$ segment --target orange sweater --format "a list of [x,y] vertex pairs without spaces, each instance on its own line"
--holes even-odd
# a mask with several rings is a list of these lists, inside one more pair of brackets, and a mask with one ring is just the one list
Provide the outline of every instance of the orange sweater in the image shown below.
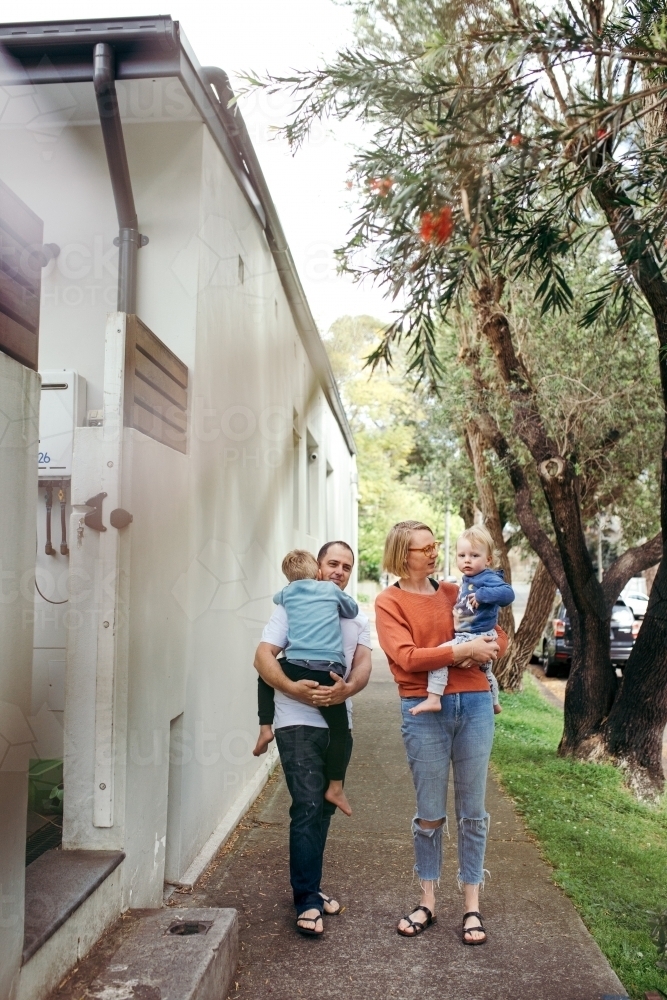
[[[427,671],[442,667],[450,668],[446,694],[488,690],[488,682],[484,673],[475,666],[468,668],[453,666],[453,647],[433,648],[454,638],[454,626],[452,610],[458,594],[458,585],[441,581],[438,591],[430,595],[415,594],[390,585],[376,597],[376,624],[380,645],[387,657],[401,697],[427,697]],[[507,635],[498,628],[498,641],[501,657],[507,648]]]

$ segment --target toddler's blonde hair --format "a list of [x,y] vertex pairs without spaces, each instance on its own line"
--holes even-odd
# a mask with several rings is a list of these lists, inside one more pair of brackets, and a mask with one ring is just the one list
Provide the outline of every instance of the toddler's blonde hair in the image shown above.
[[498,555],[492,536],[486,527],[482,525],[476,524],[462,531],[457,541],[465,538],[472,542],[482,545],[486,548],[491,563],[491,567],[495,567],[497,561]]
[[296,549],[287,553],[282,562],[282,571],[289,582],[305,579],[317,579],[319,568],[316,558],[307,550]]

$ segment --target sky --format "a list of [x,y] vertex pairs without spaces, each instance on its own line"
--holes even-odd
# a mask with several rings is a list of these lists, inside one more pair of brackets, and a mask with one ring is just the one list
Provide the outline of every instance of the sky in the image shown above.
[[[390,316],[391,306],[372,285],[356,285],[347,277],[336,275],[334,249],[342,244],[352,219],[352,208],[345,184],[351,153],[350,140],[361,141],[362,132],[355,127],[342,129],[333,123],[316,129],[306,146],[293,157],[282,139],[275,137],[275,128],[284,123],[290,103],[282,94],[271,97],[262,93],[246,97],[240,105],[276,206],[312,310],[322,333],[341,315],[369,314],[386,321]],[[351,40],[352,16],[349,8],[332,0],[252,0],[213,3],[209,0],[175,0],[160,12],[178,20],[201,64],[220,66],[228,72],[234,86],[243,71],[282,73],[293,68],[310,68]],[[105,0],[59,0],[56,13],[52,0],[3,0],[2,22],[154,15],[156,4],[145,0]]]

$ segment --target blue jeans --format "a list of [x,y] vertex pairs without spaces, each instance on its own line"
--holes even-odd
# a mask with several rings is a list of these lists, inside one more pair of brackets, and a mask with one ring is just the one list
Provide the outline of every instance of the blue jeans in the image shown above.
[[[289,849],[290,857],[290,878],[297,915],[309,909],[323,910],[323,901],[319,894],[324,852],[330,821],[336,807],[323,798],[328,784],[326,765],[330,737],[329,728],[296,725],[276,729],[275,734],[286,783],[291,796]],[[352,749],[352,737],[348,729],[346,767],[349,762]]]
[[442,695],[442,709],[440,713],[426,712],[413,717],[408,710],[421,702],[423,698],[401,698],[402,734],[416,792],[417,810],[412,826],[415,852],[415,870],[421,880],[437,880],[441,874],[443,825],[433,829],[422,829],[417,819],[429,821],[446,820],[446,805],[450,763],[453,767],[456,815],[458,831],[459,882],[474,885],[484,882],[483,866],[489,817],[485,809],[485,792],[488,766],[494,731],[494,717],[491,693],[487,691]]

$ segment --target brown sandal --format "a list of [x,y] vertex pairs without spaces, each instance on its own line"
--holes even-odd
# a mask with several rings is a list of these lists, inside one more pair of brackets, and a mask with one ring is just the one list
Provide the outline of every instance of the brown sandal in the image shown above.
[[438,920],[426,906],[420,905],[410,912],[415,913],[422,910],[426,916],[426,921],[422,922],[415,921],[411,919],[411,915],[408,915],[403,918],[413,930],[403,929],[397,926],[397,933],[402,936],[413,938],[418,936],[422,933],[431,925]]
[[[465,945],[472,946],[485,944],[487,940],[486,932],[483,926],[481,914],[476,911],[471,911],[463,915],[463,923],[462,940]],[[466,940],[466,934],[470,934],[474,932],[480,932],[484,934],[483,939],[473,940]],[[472,916],[475,917],[479,920],[479,925],[468,927],[465,926],[466,919]]]

